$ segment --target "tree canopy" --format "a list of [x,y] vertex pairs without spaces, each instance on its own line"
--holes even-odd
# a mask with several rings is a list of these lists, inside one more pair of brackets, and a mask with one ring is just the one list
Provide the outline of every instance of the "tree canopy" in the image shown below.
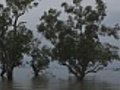
[[86,74],[93,72],[97,72],[101,68],[107,66],[107,64],[113,60],[118,60],[119,58],[118,51],[118,47],[110,44],[109,42],[102,42],[100,38],[103,37],[114,37],[115,39],[119,39],[117,32],[120,30],[119,25],[116,24],[116,25],[112,27],[106,26],[103,22],[106,15],[106,6],[103,0],[95,0],[97,6],[93,7],[91,5],[83,6],[81,5],[82,0],[73,0],[73,4],[69,4],[66,2],[64,2],[60,5],[64,8],[64,12],[67,16],[67,20],[61,19],[60,18],[61,12],[56,9],[51,9],[45,12],[44,13],[40,20],[40,24],[38,26],[38,31],[55,46],[52,49],[52,56],[51,54],[52,59],[57,60],[63,65],[67,66],[70,72],[74,74],[79,80],[82,80]]
[[[33,7],[36,7],[38,3],[33,0],[6,0],[6,5],[0,5],[0,53],[2,68],[1,76],[5,75],[4,74],[4,73],[8,73],[7,74],[8,79],[12,79],[12,73],[14,68],[22,64],[22,61],[25,54],[31,55],[31,50],[33,49],[32,44],[34,40],[35,43],[35,37],[34,39],[33,31],[27,28],[26,25],[26,21],[20,21],[19,18],[21,17],[29,10]],[[39,52],[40,51],[39,49],[39,45],[38,48]]]
[[[120,58],[118,52],[118,47],[108,42],[101,41],[101,37],[113,37],[113,38],[118,40],[119,38],[118,32],[120,29],[120,27],[117,23],[116,25],[112,27],[105,24],[104,25],[104,20],[107,14],[106,13],[106,5],[103,0],[95,0],[95,8],[91,5],[83,6],[82,4],[82,0],[73,0],[72,4],[65,2],[62,3],[61,6],[64,10],[65,11],[59,11],[56,9],[50,8],[47,12],[46,10],[42,16],[41,16],[39,25],[37,26],[38,32],[40,32],[44,38],[46,38],[53,46],[54,47],[50,48],[46,46],[41,47],[41,40],[40,40],[34,36],[33,31],[26,26],[27,21],[21,21],[20,18],[21,17],[28,11],[39,4],[36,0],[6,0],[6,5],[0,4],[0,62],[2,65],[2,69],[1,76],[3,77],[5,73],[10,81],[12,79],[12,75],[15,67],[22,65],[24,55],[28,55],[28,56],[32,57],[32,59],[29,63],[32,68],[34,72],[35,76],[37,76],[39,72],[43,70],[48,67],[50,61],[55,60],[59,61],[60,64],[65,66],[68,67],[69,72],[74,74],[79,80],[82,80],[85,76],[85,75],[89,73],[94,72],[94,73],[98,71],[102,68],[106,66],[110,62],[114,60],[119,60]],[[65,17],[61,19],[61,14],[65,15]]]

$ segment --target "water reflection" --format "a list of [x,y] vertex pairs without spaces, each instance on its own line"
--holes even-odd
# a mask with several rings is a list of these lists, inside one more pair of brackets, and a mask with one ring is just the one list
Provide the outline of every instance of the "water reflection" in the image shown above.
[[[11,82],[9,82],[5,79],[7,78],[0,79],[0,90],[120,90],[120,85],[119,85],[120,83],[116,84],[111,83],[112,81],[110,83],[110,79],[107,81],[105,74],[105,73],[100,74],[96,75],[88,75],[85,79],[84,81],[80,82],[75,79],[75,77],[71,76],[66,77],[68,78],[60,78],[56,76],[54,76],[50,74],[48,74],[49,72],[46,73],[41,75],[42,76],[37,77],[37,78],[32,76],[32,72],[28,69],[25,70],[21,69],[22,70],[17,70],[15,71],[14,80]],[[114,74],[113,73],[113,77],[115,77],[119,75],[118,73]],[[60,77],[65,77],[65,74],[64,74]],[[117,78],[115,78],[116,80],[117,82]],[[103,76],[105,77],[102,77]],[[101,77],[103,78],[100,78]]]
[[[58,80],[54,81],[56,83],[51,83],[53,84],[49,83],[49,87],[50,86],[48,90],[117,90],[115,89],[116,85],[115,88],[113,85],[109,84],[110,83],[96,81],[93,79],[90,80],[86,79],[83,81],[81,82],[77,81],[75,78],[71,80],[67,79],[69,80],[64,80],[58,81],[60,80],[56,81]],[[87,78],[91,78],[93,77],[89,77]]]
[[15,82],[13,81],[7,81],[7,79],[6,78],[2,78],[0,82],[0,90],[19,90],[21,89],[17,89],[15,85]]
[[43,74],[43,75],[36,77],[31,77],[33,78],[29,81],[31,82],[30,86],[32,90],[36,90],[42,88],[46,89],[47,90],[48,84],[48,80],[47,76]]

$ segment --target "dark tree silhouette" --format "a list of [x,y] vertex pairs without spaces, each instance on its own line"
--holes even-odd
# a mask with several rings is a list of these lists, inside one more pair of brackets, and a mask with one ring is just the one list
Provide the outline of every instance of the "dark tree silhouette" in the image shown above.
[[119,39],[118,35],[117,34],[118,30],[120,30],[119,25],[115,25],[114,27],[110,27],[103,24],[103,21],[106,15],[106,7],[104,2],[102,1],[104,0],[94,0],[96,1],[96,5],[95,7],[89,6],[91,5],[86,6],[82,6],[81,2],[83,1],[81,0],[73,0],[73,2],[70,6],[68,3],[64,2],[61,6],[64,7],[64,15],[67,15],[67,20],[61,19],[60,20],[60,16],[61,12],[60,12],[55,9],[51,9],[47,12],[44,12],[44,14],[41,18],[40,23],[38,26],[38,31],[43,34],[45,38],[49,40],[54,46],[54,48],[52,50],[52,59],[57,60],[61,63],[59,64],[65,65],[69,70],[72,73],[80,80],[82,80],[86,74],[93,72],[95,73],[96,72],[107,65],[107,64],[113,60],[118,60],[119,58],[118,51],[118,47],[111,45],[110,43],[101,41],[100,37],[114,37],[115,39]]
[[40,74],[38,73],[41,72],[48,67],[49,63],[51,59],[50,57],[49,48],[48,48],[45,46],[44,46],[40,48],[39,48],[41,43],[38,39],[34,39],[32,42],[31,49],[31,51],[29,55],[33,58],[32,59],[30,63],[31,66],[34,72],[35,77],[36,77]]
[[2,68],[1,76],[3,77],[3,76],[6,71],[6,74],[9,80],[11,80],[13,75],[12,76],[14,68],[20,65],[21,65],[22,61],[23,55],[29,52],[31,48],[30,47],[31,42],[33,38],[33,34],[32,31],[27,28],[25,24],[27,22],[23,21],[20,21],[19,18],[25,14],[25,12],[32,8],[32,7],[37,6],[37,3],[32,0],[6,0],[6,6],[0,4],[0,53]]

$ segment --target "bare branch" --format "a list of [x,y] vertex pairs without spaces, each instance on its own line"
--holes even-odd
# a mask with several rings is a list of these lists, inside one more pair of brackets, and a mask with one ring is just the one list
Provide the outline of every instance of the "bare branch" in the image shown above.
[[85,72],[85,74],[92,73],[96,73],[97,71],[102,69],[104,67],[101,67],[101,64],[98,64],[96,65],[91,69]]

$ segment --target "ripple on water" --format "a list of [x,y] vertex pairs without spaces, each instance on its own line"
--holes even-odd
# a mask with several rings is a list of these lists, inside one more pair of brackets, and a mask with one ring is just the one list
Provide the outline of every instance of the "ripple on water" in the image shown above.
[[20,68],[16,68],[15,71],[14,76],[14,80],[12,82],[8,82],[4,77],[4,79],[0,79],[0,90],[120,90],[120,72],[104,71],[102,71],[96,74],[91,74],[87,75],[84,81],[80,82],[77,81],[73,75],[69,75],[67,71],[66,72],[63,66],[62,69],[57,68],[53,68],[50,70],[48,70],[43,74],[37,78],[33,77],[33,73],[30,69],[26,68],[27,69]]

